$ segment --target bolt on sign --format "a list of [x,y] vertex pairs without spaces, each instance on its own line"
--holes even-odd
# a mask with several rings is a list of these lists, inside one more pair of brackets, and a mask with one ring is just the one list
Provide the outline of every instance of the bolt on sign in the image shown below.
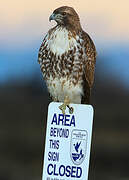
[[87,180],[88,178],[89,161],[90,155],[91,138],[92,134],[93,114],[93,107],[90,105],[75,104],[71,104],[74,110],[72,114],[70,114],[67,108],[64,115],[58,107],[62,104],[60,103],[53,102],[49,104],[48,113],[47,125],[46,136],[45,151],[44,158],[43,173],[42,180],[78,180]]

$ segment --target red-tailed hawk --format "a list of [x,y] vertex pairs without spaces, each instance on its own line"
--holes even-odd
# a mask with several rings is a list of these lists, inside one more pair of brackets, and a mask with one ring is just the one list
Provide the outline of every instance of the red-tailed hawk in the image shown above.
[[[78,104],[82,103],[89,104],[90,100],[91,89],[94,81],[94,74],[96,58],[96,50],[93,42],[88,34],[84,32],[81,26],[79,17],[75,10],[72,7],[64,6],[55,10],[51,16],[50,15],[49,21],[54,20],[58,23],[54,28],[50,29],[44,39],[39,50],[38,59],[44,79],[46,82],[50,95],[54,101],[60,102],[64,102],[67,107],[69,103],[78,103]],[[62,108],[66,109],[66,106]]]

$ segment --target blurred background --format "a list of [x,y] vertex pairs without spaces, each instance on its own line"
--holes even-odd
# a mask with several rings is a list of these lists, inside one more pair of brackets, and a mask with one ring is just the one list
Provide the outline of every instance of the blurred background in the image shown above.
[[44,148],[44,141],[46,126],[47,107],[50,100],[37,61],[38,50],[45,34],[55,23],[48,21],[50,15],[55,8],[65,5],[74,7],[80,16],[82,26],[85,31],[89,33],[95,43],[98,52],[95,76],[95,82],[92,94],[92,104],[95,110],[93,132],[93,136],[91,154],[91,159],[89,173],[89,180],[129,180],[129,20],[129,13],[128,9],[129,5],[129,0],[110,0],[106,1],[100,0],[64,0],[60,1],[40,0],[35,1],[33,0],[2,0],[0,7],[0,180],[36,180],[41,179],[43,150]]

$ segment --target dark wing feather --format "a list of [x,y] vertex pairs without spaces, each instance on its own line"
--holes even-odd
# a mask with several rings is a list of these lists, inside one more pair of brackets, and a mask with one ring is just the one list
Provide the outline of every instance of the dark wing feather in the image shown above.
[[91,89],[93,85],[94,79],[95,64],[96,62],[96,49],[94,44],[92,40],[89,35],[85,32],[83,30],[82,34],[84,42],[85,51],[86,55],[86,59],[84,61],[84,82],[83,86],[84,92],[84,97],[82,99],[82,103],[90,104],[88,103],[90,103],[90,99]]
[[45,44],[47,36],[48,35],[46,35],[43,40],[41,45],[39,49],[38,56],[38,63],[40,64],[40,68],[41,67],[43,59],[43,52],[46,47],[45,48]]

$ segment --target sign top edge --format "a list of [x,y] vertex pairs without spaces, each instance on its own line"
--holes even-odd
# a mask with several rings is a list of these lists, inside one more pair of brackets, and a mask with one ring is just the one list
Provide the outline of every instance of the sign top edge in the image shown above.
[[[70,106],[75,106],[86,107],[87,109],[87,107],[93,111],[94,113],[94,109],[92,105],[90,104],[74,104],[70,103]],[[62,103],[63,105],[63,102],[50,102],[48,106],[48,108],[49,108],[55,104],[55,105],[59,105],[59,107]]]

